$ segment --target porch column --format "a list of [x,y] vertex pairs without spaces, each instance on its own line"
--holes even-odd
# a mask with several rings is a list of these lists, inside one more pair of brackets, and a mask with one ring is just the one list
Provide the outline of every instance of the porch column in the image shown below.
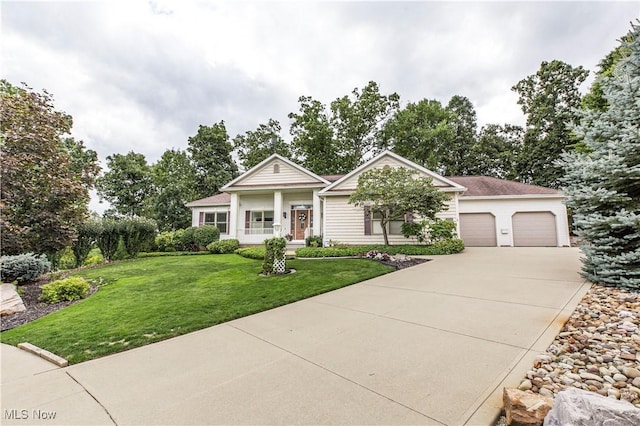
[[[284,227],[283,220],[283,199],[282,192],[275,190],[274,193],[274,224],[281,224],[280,230],[282,235],[282,231]],[[274,233],[275,236],[275,230]]]
[[240,214],[239,209],[239,202],[237,193],[231,193],[230,203],[229,222],[229,238],[238,239],[238,215]]
[[313,190],[313,210],[314,218],[313,231],[313,235],[322,235],[322,223],[321,218],[322,214],[320,198],[318,194],[319,190]]

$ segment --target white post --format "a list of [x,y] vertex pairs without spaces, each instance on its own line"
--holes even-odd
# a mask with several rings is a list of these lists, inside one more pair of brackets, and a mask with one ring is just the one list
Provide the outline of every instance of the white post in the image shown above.
[[274,191],[274,199],[273,203],[274,207],[274,223],[281,223],[282,219],[283,198],[282,193],[281,191]]
[[320,235],[322,232],[322,227],[321,218],[322,216],[321,211],[321,207],[320,198],[318,194],[319,190],[313,190],[313,209],[314,219],[313,230],[313,235]]
[[237,193],[231,193],[230,205],[229,230],[228,229],[229,234],[229,238],[236,239],[238,238],[238,215],[240,214],[239,209],[239,202]]

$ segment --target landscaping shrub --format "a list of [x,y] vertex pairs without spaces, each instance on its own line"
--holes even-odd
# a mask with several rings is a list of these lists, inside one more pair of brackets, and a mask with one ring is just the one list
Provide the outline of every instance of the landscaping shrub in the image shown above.
[[127,259],[129,256],[125,247],[124,242],[122,237],[120,237],[117,248],[115,252],[111,257],[111,260],[115,260],[114,261]]
[[437,241],[428,247],[431,247],[432,251],[431,255],[442,255],[453,254],[461,252],[464,248],[464,243],[462,239],[453,238],[449,239]]
[[62,270],[66,270],[73,269],[76,265],[76,259],[73,251],[71,247],[66,247],[60,254],[58,258],[57,265],[57,269]]
[[322,235],[318,235],[316,236],[310,236],[305,238],[305,246],[308,247],[322,247],[323,245],[323,239]]
[[456,238],[456,226],[455,222],[438,218],[432,222],[428,226],[428,232],[431,242],[434,243],[443,240],[450,240]]
[[165,231],[158,234],[155,238],[155,244],[159,252],[172,252],[176,251],[176,237],[174,231]]
[[90,288],[90,284],[80,277],[70,277],[66,279],[56,281],[42,286],[42,293],[39,299],[47,303],[55,303],[65,301],[69,301],[78,300],[84,298],[88,295]]
[[226,240],[222,240],[213,242],[207,246],[207,250],[214,254],[227,254],[234,253],[239,247],[239,241],[236,239],[228,239]]
[[92,266],[102,264],[104,261],[104,257],[100,254],[96,254],[98,255],[91,255],[84,261],[83,266]]
[[379,245],[350,246],[342,247],[329,247],[325,248],[321,247],[316,248],[310,247],[301,248],[296,250],[296,256],[301,258],[328,257],[343,257],[360,255],[365,256],[368,252],[373,251],[385,253],[391,255],[401,254],[410,255],[434,255],[453,254],[461,252],[464,248],[464,244],[462,240],[458,239],[440,240],[430,245],[395,245],[391,246]]
[[216,226],[210,225],[205,225],[195,228],[193,236],[193,241],[197,247],[205,247],[213,242],[218,241],[220,236],[220,232]]
[[84,264],[94,243],[96,242],[99,237],[102,230],[102,227],[100,222],[96,220],[90,220],[77,227],[78,234],[77,238],[73,243],[71,247],[75,258],[75,267],[78,267]]
[[121,233],[125,249],[128,257],[135,258],[138,254],[141,251],[149,249],[153,243],[156,232],[157,226],[155,221],[151,219],[140,217],[131,217],[120,220],[120,233]]
[[11,282],[16,281],[20,284],[37,280],[37,278],[51,270],[51,263],[45,255],[37,255],[33,253],[26,253],[17,255],[0,257],[0,277],[3,282]]
[[100,249],[103,256],[106,261],[110,261],[117,250],[120,240],[120,223],[113,219],[103,219],[101,223],[99,236],[97,238],[97,244]]
[[179,241],[180,247],[176,247],[177,250],[196,251],[199,249],[195,243],[194,233],[195,234],[196,227],[191,227],[184,229],[181,233],[177,233],[176,237]]
[[263,260],[265,256],[266,250],[264,247],[248,247],[246,248],[241,248],[236,250],[235,253],[246,258],[254,259],[259,260]]
[[285,258],[287,239],[280,237],[276,237],[265,240],[265,253],[262,268],[262,274],[269,275],[281,272],[276,270],[273,263],[277,260]]

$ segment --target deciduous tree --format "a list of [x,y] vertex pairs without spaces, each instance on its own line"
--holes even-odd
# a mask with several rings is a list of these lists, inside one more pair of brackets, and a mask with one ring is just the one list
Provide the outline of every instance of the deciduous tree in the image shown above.
[[389,245],[387,226],[390,221],[403,218],[406,213],[413,213],[418,215],[423,219],[435,219],[435,215],[444,209],[447,196],[433,185],[430,178],[416,176],[416,172],[402,167],[391,167],[387,166],[382,168],[375,168],[364,172],[360,175],[356,189],[349,198],[349,203],[358,206],[368,206],[371,212],[379,215],[385,245]]
[[[3,80],[0,84],[0,127],[2,134],[1,144],[2,156],[0,163],[0,186],[2,214],[0,218],[0,243],[3,255],[30,251],[47,254],[53,261],[57,252],[70,245],[76,235],[76,229],[88,215],[89,188],[92,182],[92,177],[97,168],[94,156],[77,163],[63,139],[69,136],[72,125],[72,116],[55,110],[52,97],[48,92],[36,93],[29,86],[16,87]],[[75,145],[77,152],[88,154],[80,145]]]
[[396,153],[421,165],[431,170],[438,171],[444,149],[451,144],[455,137],[455,132],[451,125],[452,114],[436,100],[424,99],[416,103],[409,103],[406,107],[399,111],[387,122],[381,135],[384,146],[392,150]]
[[286,158],[292,159],[292,153],[289,144],[285,142],[281,135],[281,127],[279,121],[270,118],[266,124],[260,124],[256,130],[252,131],[248,131],[243,135],[237,135],[233,141],[234,148],[237,152],[243,168],[247,170],[261,162],[273,154],[278,154]]
[[233,179],[238,175],[238,168],[231,155],[233,148],[223,120],[211,126],[204,126],[200,125],[196,135],[188,138],[188,151],[196,171],[198,197],[205,197],[214,195],[220,192],[220,188]]
[[477,162],[477,159],[472,156],[472,149],[476,142],[477,124],[476,113],[473,105],[469,99],[463,96],[455,95],[450,100],[446,108],[450,115],[448,124],[451,128],[452,134],[451,140],[446,141],[446,145],[442,146],[440,150],[441,154],[438,170],[445,175],[469,175]]
[[508,124],[503,125],[491,124],[482,127],[478,135],[477,140],[471,149],[470,156],[475,160],[469,171],[469,175],[479,175],[490,176],[502,179],[518,180],[518,176],[516,168],[518,155],[521,147],[524,131],[522,127]]
[[519,94],[518,103],[527,117],[526,127],[522,149],[518,159],[518,174],[523,182],[556,188],[559,184],[559,179],[563,172],[555,163],[566,148],[578,141],[571,131],[572,126],[578,123],[577,109],[580,105],[579,85],[587,78],[589,72],[580,66],[575,67],[558,60],[549,62],[543,62],[536,74],[531,75],[517,83],[512,89]]
[[292,120],[290,128],[290,133],[293,137],[292,145],[293,153],[300,161],[303,166],[317,174],[323,175],[341,173],[345,168],[341,166],[338,150],[337,143],[334,139],[334,132],[328,117],[325,105],[318,101],[306,96],[301,96],[298,100],[300,107],[300,113],[291,113],[287,116]]
[[354,89],[350,96],[344,96],[333,101],[330,108],[332,114],[330,119],[337,145],[341,168],[339,172],[347,173],[363,163],[367,155],[375,152],[379,147],[380,133],[385,123],[399,108],[399,96],[396,92],[389,95],[382,95],[376,82],[370,81],[362,90]]
[[173,230],[185,228],[191,226],[191,211],[184,204],[195,199],[198,195],[197,191],[196,172],[186,152],[179,150],[171,149],[165,151],[160,159],[152,167],[152,177],[155,188],[155,193],[153,209],[155,219],[160,230]]
[[121,154],[114,154],[106,157],[108,170],[97,182],[98,194],[112,204],[118,214],[126,216],[142,216],[154,192],[151,170],[144,155],[131,151],[125,155]]

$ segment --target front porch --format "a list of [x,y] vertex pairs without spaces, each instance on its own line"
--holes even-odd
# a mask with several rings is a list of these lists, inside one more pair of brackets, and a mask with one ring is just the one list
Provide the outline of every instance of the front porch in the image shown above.
[[322,234],[322,201],[318,195],[318,189],[303,191],[297,190],[247,191],[231,192],[230,203],[230,221],[229,232],[226,238],[236,238],[243,245],[261,245],[265,239],[278,235],[286,238],[290,241],[289,245],[300,247],[304,246],[306,237]]

